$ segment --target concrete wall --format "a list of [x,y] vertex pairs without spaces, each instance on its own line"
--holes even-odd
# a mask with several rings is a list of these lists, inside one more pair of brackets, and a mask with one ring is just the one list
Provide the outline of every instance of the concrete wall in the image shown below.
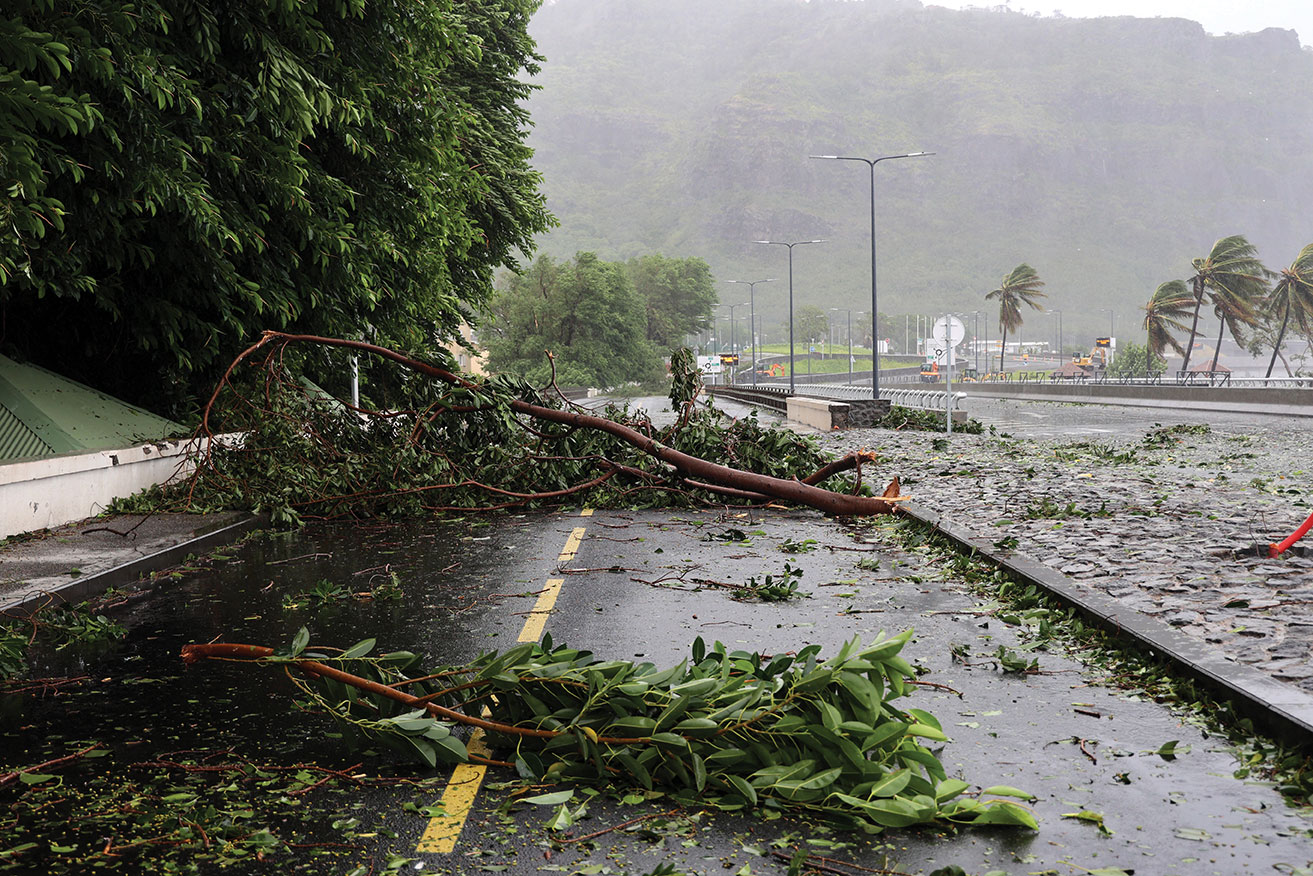
[[849,404],[821,399],[794,396],[787,399],[787,419],[825,431],[848,428]]
[[0,538],[62,525],[99,514],[115,498],[128,496],[145,488],[189,473],[188,442],[168,441],[117,449],[56,456],[0,465]]

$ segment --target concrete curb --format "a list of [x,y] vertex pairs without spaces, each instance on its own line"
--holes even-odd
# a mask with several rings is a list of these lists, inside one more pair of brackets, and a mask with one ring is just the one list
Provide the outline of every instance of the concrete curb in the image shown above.
[[953,541],[959,548],[980,554],[1020,579],[1051,594],[1106,630],[1174,663],[1179,669],[1236,705],[1245,716],[1292,741],[1306,743],[1313,739],[1313,696],[1276,680],[1254,668],[1227,660],[1216,650],[1155,619],[1122,606],[1109,597],[1020,553],[1000,550],[943,515],[911,503],[900,505],[907,516],[930,526]]
[[27,615],[51,603],[76,604],[115,587],[120,587],[137,581],[141,576],[180,564],[187,556],[205,553],[215,548],[235,541],[245,534],[266,524],[268,520],[262,515],[253,515],[246,518],[200,534],[188,540],[101,572],[75,579],[60,587],[25,593],[19,598],[0,605],[0,613],[8,615]]

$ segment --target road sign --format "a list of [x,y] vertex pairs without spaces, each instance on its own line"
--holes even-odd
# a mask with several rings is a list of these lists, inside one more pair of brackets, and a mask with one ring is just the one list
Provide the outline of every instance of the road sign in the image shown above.
[[962,321],[955,317],[950,315],[938,318],[932,327],[932,336],[938,341],[954,346],[962,342],[965,337],[965,327]]
[[703,355],[698,357],[698,361],[699,369],[703,376],[718,375],[722,372],[720,356],[712,355]]
[[739,360],[739,355],[735,353],[721,353],[719,357],[722,364],[730,364],[728,365],[738,364]]

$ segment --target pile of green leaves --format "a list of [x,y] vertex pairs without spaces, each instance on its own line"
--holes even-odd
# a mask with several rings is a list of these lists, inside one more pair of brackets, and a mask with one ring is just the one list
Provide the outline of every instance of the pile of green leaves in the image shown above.
[[[291,377],[292,353],[289,349],[265,372],[245,375],[243,381],[226,388],[212,417],[219,431],[245,433],[241,443],[217,443],[194,479],[169,495],[157,492],[115,507],[120,511],[185,501],[194,510],[232,508],[269,511],[277,524],[293,525],[302,518],[402,517],[473,508],[524,507],[583,502],[599,507],[658,507],[728,501],[683,483],[671,468],[616,437],[601,431],[534,422],[510,410],[516,398],[549,408],[563,404],[526,383],[510,378],[493,378],[474,386],[456,386],[407,373],[394,379],[388,391],[398,402],[386,410],[359,412]],[[727,424],[719,412],[689,404],[676,422],[660,430],[628,407],[607,407],[601,414],[683,452],[736,468],[786,478],[809,476],[828,462],[815,441],[787,430],[763,426],[754,415]],[[847,477],[835,476],[820,486],[845,491],[853,489]],[[333,350],[344,370],[348,365],[344,352]],[[587,485],[610,473],[609,480]]]
[[124,637],[126,631],[122,625],[100,613],[88,603],[82,603],[74,607],[63,607],[38,611],[26,619],[7,618],[0,622],[0,681],[17,679],[27,672],[27,657],[29,648],[38,645],[60,652],[68,648],[93,648]]
[[[874,428],[883,428],[901,431],[921,431],[940,432],[945,430],[945,415],[943,411],[897,406],[891,406],[889,413],[877,419],[874,424]],[[983,424],[977,420],[969,417],[964,423],[954,425],[954,431],[966,434],[981,434],[984,430]]]
[[[663,789],[679,802],[731,811],[760,809],[800,811],[868,832],[934,822],[1037,826],[1029,809],[1001,797],[1031,798],[1025,792],[999,785],[969,796],[967,781],[949,777],[937,756],[923,743],[947,740],[934,715],[896,702],[908,695],[915,670],[899,653],[912,631],[862,644],[850,640],[832,658],[821,660],[817,644],[796,653],[767,656],[693,642],[691,660],[663,670],[649,663],[597,659],[589,652],[553,645],[551,638],[483,656],[466,665],[415,672],[416,656],[404,651],[368,658],[375,641],[366,639],[334,658],[305,651],[310,635],[303,629],[287,652],[269,662],[317,659],[376,682],[403,688],[437,706],[485,717],[494,751],[505,751],[525,780],[613,785],[630,780],[647,789]],[[466,750],[448,722],[369,691],[354,692],[338,681],[315,674],[298,682],[317,708],[333,714],[360,737],[394,747],[428,765],[466,760]]]

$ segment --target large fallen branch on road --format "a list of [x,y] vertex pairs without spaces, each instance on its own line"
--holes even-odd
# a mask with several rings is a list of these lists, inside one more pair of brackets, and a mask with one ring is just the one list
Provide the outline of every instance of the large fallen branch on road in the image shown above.
[[820,661],[818,645],[771,657],[693,642],[691,660],[668,669],[618,660],[604,661],[546,639],[483,656],[466,665],[417,670],[418,657],[406,651],[372,656],[372,638],[333,655],[335,649],[308,650],[310,634],[302,627],[289,649],[278,653],[265,646],[217,643],[185,645],[181,656],[189,664],[212,659],[245,661],[282,667],[318,709],[332,715],[368,744],[384,743],[429,766],[477,759],[455,731],[461,725],[482,731],[494,751],[506,751],[504,763],[531,782],[580,782],[661,789],[679,803],[726,809],[794,809],[869,831],[938,821],[1036,827],[1033,815],[1019,804],[997,797],[1030,798],[1025,792],[999,785],[970,795],[968,782],[948,777],[942,763],[921,740],[943,742],[947,738],[932,714],[897,703],[911,691],[915,670],[900,654],[912,631],[864,644],[851,640],[833,657]]
[[[263,352],[265,366],[272,374],[281,364],[288,347],[336,348],[372,356],[443,384],[461,397],[434,400],[426,410],[405,412],[413,415],[412,437],[449,414],[482,419],[492,433],[507,429],[507,420],[498,420],[495,411],[502,404],[510,413],[565,428],[565,432],[540,437],[560,439],[580,429],[603,434],[662,463],[656,472],[637,471],[634,466],[598,453],[559,456],[539,455],[536,459],[572,464],[575,482],[550,489],[514,489],[466,475],[467,462],[440,446],[409,453],[429,464],[440,463],[444,477],[436,482],[412,484],[400,489],[375,477],[353,489],[315,497],[322,509],[326,504],[329,513],[384,494],[406,493],[416,497],[479,489],[501,500],[491,507],[507,507],[535,501],[559,500],[608,483],[619,473],[637,481],[639,490],[697,490],[742,501],[774,501],[810,507],[831,515],[856,516],[897,512],[898,480],[894,479],[882,496],[859,495],[861,465],[875,461],[870,453],[853,454],[790,478],[741,469],[677,450],[668,442],[625,423],[581,411],[560,409],[518,398],[417,358],[368,342],[270,331],[235,359],[204,409],[202,428],[207,437],[215,438],[214,415],[224,389],[231,389],[233,375],[241,364]],[[275,378],[267,375],[263,391],[266,398],[253,405],[265,404],[271,414],[283,417],[280,439],[327,441],[325,427],[295,429],[292,418],[270,399]],[[855,468],[859,476],[852,493],[845,493],[817,486],[828,479]],[[305,452],[301,464],[330,470],[336,463],[334,452]],[[356,408],[358,417],[384,419],[399,415]],[[213,473],[208,455],[198,467],[197,479]],[[261,437],[253,450],[266,451],[269,443]],[[482,448],[496,444],[498,436],[490,433]],[[224,452],[211,440],[206,453]],[[528,463],[535,454],[523,453],[520,457]],[[425,504],[425,509],[457,507]]]

